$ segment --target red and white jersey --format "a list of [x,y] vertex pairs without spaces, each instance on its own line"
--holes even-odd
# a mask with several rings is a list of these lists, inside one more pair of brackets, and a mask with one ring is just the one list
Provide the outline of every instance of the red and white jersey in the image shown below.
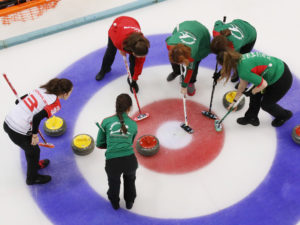
[[47,111],[49,117],[51,116],[61,109],[61,105],[59,100],[57,96],[53,94],[47,94],[45,89],[38,88],[29,93],[26,97],[21,100],[9,113],[6,117],[5,121],[10,128],[16,132],[26,135],[28,131],[32,130],[32,122],[34,115],[35,115],[44,109]]

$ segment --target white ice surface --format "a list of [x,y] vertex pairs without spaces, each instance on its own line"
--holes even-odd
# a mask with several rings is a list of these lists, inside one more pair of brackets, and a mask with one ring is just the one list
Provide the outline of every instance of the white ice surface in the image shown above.
[[[272,1],[252,0],[237,1],[231,0],[200,1],[196,0],[171,0],[142,9],[133,11],[125,14],[136,18],[140,22],[143,32],[147,35],[171,32],[176,24],[185,20],[197,19],[207,26],[211,31],[215,20],[220,19],[225,15],[229,21],[235,18],[242,18],[255,25],[258,32],[258,36],[255,48],[266,53],[280,58],[287,62],[293,73],[298,77],[300,76],[300,66],[298,56],[299,48],[298,44],[300,35],[299,4],[298,0],[282,1],[276,0]],[[114,18],[109,18],[91,24],[6,49],[0,51],[0,71],[8,74],[10,78],[20,93],[24,93],[40,85],[49,79],[54,77],[72,63],[91,52],[106,45],[108,28]],[[0,160],[0,197],[1,201],[0,224],[45,225],[51,224],[30,196],[29,190],[25,184],[20,161],[20,150],[12,144],[5,133],[0,128],[0,141],[2,145],[2,156]],[[1,104],[0,118],[4,119],[5,115],[13,105],[14,97],[4,81],[0,82]],[[265,118],[263,127],[270,123],[270,118]],[[209,90],[202,94],[206,94],[206,105],[210,95]],[[240,126],[235,135],[240,135],[243,130]],[[141,203],[137,202],[136,206],[140,208]],[[79,4],[83,1],[73,0]],[[144,170],[149,174],[154,172]],[[228,127],[234,131],[235,127]],[[235,144],[240,144],[238,139]],[[0,32],[4,31],[1,26]]]

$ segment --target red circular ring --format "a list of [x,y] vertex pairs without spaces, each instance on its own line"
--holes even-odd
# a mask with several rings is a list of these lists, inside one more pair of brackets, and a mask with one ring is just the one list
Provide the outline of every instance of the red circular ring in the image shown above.
[[[189,125],[194,129],[194,133],[186,135],[192,135],[192,141],[185,147],[176,150],[170,149],[166,146],[161,145],[158,153],[150,157],[141,156],[136,150],[136,155],[140,164],[149,169],[157,172],[171,174],[177,174],[190,172],[205,166],[215,159],[220,152],[224,143],[224,129],[220,132],[216,132],[214,126],[214,120],[208,118],[202,115],[202,111],[207,111],[207,108],[196,102],[188,100],[186,103],[187,113]],[[151,117],[137,122],[138,126],[138,132],[137,137],[147,134],[151,134],[155,136],[158,129],[163,123],[172,120],[180,121],[184,122],[183,104],[181,99],[163,99],[142,107],[142,113],[149,113]],[[134,116],[134,117],[138,115],[138,111]],[[134,147],[136,144],[135,140]]]

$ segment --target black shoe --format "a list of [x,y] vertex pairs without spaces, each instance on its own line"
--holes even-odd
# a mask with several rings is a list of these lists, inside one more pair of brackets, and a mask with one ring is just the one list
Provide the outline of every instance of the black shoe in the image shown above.
[[111,67],[109,70],[105,71],[100,70],[100,73],[99,71],[95,78],[98,82],[99,81],[103,79],[106,73],[107,73],[111,71]]
[[127,209],[131,209],[133,206],[134,202],[126,202],[126,207]]
[[239,75],[238,77],[237,73],[233,74],[233,76],[231,78],[231,82],[233,82],[233,83],[238,81],[239,79]]
[[112,207],[116,210],[118,210],[120,208],[119,203],[120,202],[111,202]]
[[168,82],[173,80],[178,76],[181,74],[176,74],[173,72],[171,73],[167,76],[167,80]]
[[282,118],[276,118],[272,121],[271,125],[272,123],[272,126],[276,127],[280,127],[281,126],[294,115],[293,114],[291,111],[287,110],[285,110],[286,114],[286,117]]
[[45,160],[40,160],[39,163],[39,169],[42,169],[48,166],[50,162],[50,160],[48,159],[43,159]]
[[47,175],[37,175],[37,178],[35,179],[36,180],[30,181],[27,179],[26,181],[27,185],[41,184],[45,184],[51,181],[51,176]]
[[246,117],[242,117],[237,119],[237,123],[242,124],[240,125],[245,125],[250,124],[254,126],[259,126],[260,122],[258,118],[250,118]]
[[133,81],[131,83],[128,76],[127,79],[127,81],[130,87],[130,90],[132,94],[133,92],[132,88],[134,88],[136,93],[138,93],[139,89],[139,87],[135,80],[131,80]]

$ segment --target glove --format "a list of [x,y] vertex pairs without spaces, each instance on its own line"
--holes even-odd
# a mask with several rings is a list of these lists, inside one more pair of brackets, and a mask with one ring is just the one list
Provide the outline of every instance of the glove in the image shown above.
[[128,77],[127,79],[128,83],[130,87],[130,90],[133,94],[133,90],[132,89],[134,88],[136,93],[138,93],[139,89],[137,82],[134,80],[131,81],[131,83]]
[[217,82],[218,80],[221,76],[220,70],[219,72],[214,72],[213,78],[214,82]]
[[252,90],[256,87],[254,86],[252,87],[249,89],[248,89],[242,93],[246,96],[249,97],[250,97],[254,95],[252,92]]

